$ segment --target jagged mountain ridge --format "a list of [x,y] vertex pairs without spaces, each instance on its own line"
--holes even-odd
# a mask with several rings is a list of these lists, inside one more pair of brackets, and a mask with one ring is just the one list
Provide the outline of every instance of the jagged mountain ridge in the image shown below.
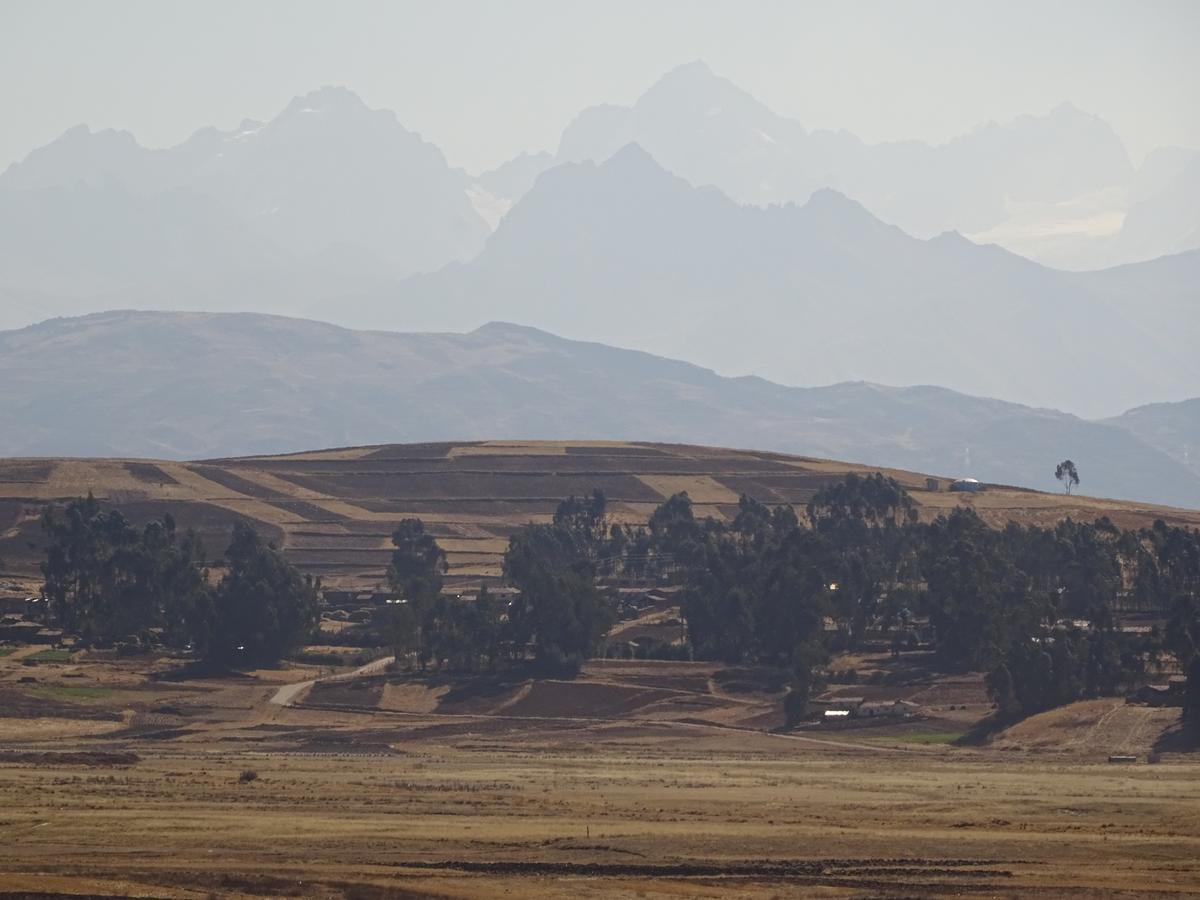
[[[109,198],[119,207],[145,201],[167,231],[180,219],[201,218],[207,206],[216,206],[235,227],[269,241],[273,249],[302,259],[341,251],[373,258],[396,277],[435,269],[452,260],[469,258],[479,250],[489,230],[466,197],[467,176],[450,168],[440,150],[400,124],[392,111],[369,109],[355,94],[343,88],[325,88],[295,99],[269,123],[247,121],[231,132],[204,127],[179,146],[158,150],[142,148],[130,133],[74,127],[48,146],[37,149],[0,175],[0,212],[13,203],[30,210],[42,202],[50,209],[65,196],[85,202]],[[165,196],[179,207],[176,217],[154,207]],[[56,248],[68,259],[78,248],[60,241]],[[27,242],[52,241],[54,233],[36,233]],[[211,255],[203,242],[194,250],[197,259]],[[57,221],[70,221],[70,208]]]
[[[638,143],[666,168],[698,186],[714,185],[743,204],[802,203],[816,190],[831,188],[859,200],[878,217],[922,238],[953,229],[985,242],[993,241],[1052,266],[1073,269],[1095,269],[1200,247],[1200,235],[1176,222],[1175,203],[1186,210],[1200,195],[1166,186],[1155,171],[1164,160],[1173,163],[1171,152],[1153,154],[1136,173],[1121,140],[1107,123],[1065,101],[1043,115],[1023,115],[1004,123],[989,122],[940,145],[913,140],[870,144],[847,131],[815,130],[776,112],[699,60],[669,70],[629,106],[602,104],[582,110],[563,130],[556,156],[537,160],[543,170],[561,162],[603,161],[628,143]],[[490,188],[511,204],[527,189],[528,180]],[[1132,217],[1129,229],[1121,228],[1127,207]],[[513,161],[527,168],[534,161],[527,157]]]
[[742,207],[714,188],[697,188],[667,171],[638,146],[629,145],[603,163],[568,164],[545,172],[501,224],[477,259],[406,280],[391,302],[338,306],[337,320],[354,326],[409,330],[467,330],[499,317],[563,334],[690,360],[728,374],[755,373],[789,385],[858,379],[888,384],[938,384],[963,392],[1102,417],[1150,401],[1187,398],[1200,382],[1200,364],[1191,350],[1200,336],[1200,318],[1192,314],[1200,275],[1200,252],[1094,274],[1053,271],[993,246],[979,246],[952,232],[923,242],[877,219],[856,202],[830,190],[817,191],[804,206]]

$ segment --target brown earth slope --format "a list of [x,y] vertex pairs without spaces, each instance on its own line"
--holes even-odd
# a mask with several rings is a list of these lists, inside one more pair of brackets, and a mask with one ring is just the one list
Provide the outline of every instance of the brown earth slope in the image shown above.
[[[193,462],[105,459],[0,459],[0,558],[8,561],[5,576],[34,588],[41,556],[39,518],[46,504],[91,493],[120,507],[131,519],[142,520],[170,512],[183,527],[196,527],[213,556],[219,553],[235,518],[248,518],[283,546],[300,568],[323,576],[328,586],[370,588],[381,580],[389,552],[389,534],[398,520],[412,515],[423,519],[449,554],[451,578],[461,582],[497,575],[509,534],[525,523],[547,520],[562,497],[603,490],[615,520],[643,523],[656,505],[675,492],[686,490],[696,503],[698,515],[730,518],[743,492],[765,503],[804,505],[818,488],[851,472],[871,473],[874,467],[763,452],[648,443],[495,441],[358,447],[273,456]],[[1126,527],[1149,525],[1155,518],[1200,526],[1200,511],[996,487],[977,495],[950,493],[944,478],[936,491],[928,489],[925,474],[886,469],[911,491],[922,516],[928,518],[959,505],[971,505],[991,522],[1051,523],[1068,516],[1089,521],[1103,515]]]

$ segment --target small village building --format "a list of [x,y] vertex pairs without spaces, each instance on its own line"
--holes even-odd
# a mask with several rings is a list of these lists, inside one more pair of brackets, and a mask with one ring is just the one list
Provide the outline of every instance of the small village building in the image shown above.
[[869,701],[857,696],[822,697],[809,703],[819,713],[823,721],[839,721],[847,719],[882,718],[901,718],[916,714],[920,708],[918,704],[899,699]]
[[322,593],[322,599],[325,605],[332,608],[346,609],[348,604],[353,602],[357,592],[342,590],[335,590],[325,589]]
[[1154,631],[1156,626],[1145,624],[1122,624],[1117,627],[1118,631],[1124,634],[1141,635],[1150,636]]
[[897,699],[892,701],[884,701],[864,702],[858,707],[857,714],[859,718],[868,718],[885,717],[896,718],[908,716],[917,711],[918,705],[909,701]]
[[954,492],[961,492],[975,493],[983,491],[983,486],[977,479],[971,478],[962,478],[952,482],[949,489]]
[[859,708],[865,701],[863,697],[841,696],[832,698],[823,698],[810,701],[810,706],[823,713],[835,712],[838,716],[829,716],[829,718],[852,717],[856,715]]
[[0,640],[8,642],[29,644],[43,642],[38,639],[38,633],[44,629],[40,623],[29,621],[20,616],[6,615],[0,621]]
[[4,596],[0,598],[0,615],[11,614],[23,614],[27,611],[28,603],[28,598],[21,596]]
[[1090,620],[1077,618],[1071,619],[1064,618],[1056,621],[1054,626],[1054,630],[1061,631],[1092,631],[1092,624]]

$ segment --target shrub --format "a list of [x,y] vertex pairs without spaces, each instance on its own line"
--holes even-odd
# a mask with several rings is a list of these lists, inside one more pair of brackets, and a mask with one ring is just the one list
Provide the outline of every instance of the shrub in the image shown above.
[[258,779],[258,773],[254,770],[248,769],[242,771],[239,776],[238,781],[243,784],[252,782]]
[[552,645],[547,648],[535,659],[533,668],[536,673],[545,677],[574,678],[579,672],[582,667],[584,660],[581,654],[574,652],[565,652],[556,645]]
[[801,683],[793,686],[784,698],[784,710],[788,727],[794,726],[809,717],[809,689],[807,684]]

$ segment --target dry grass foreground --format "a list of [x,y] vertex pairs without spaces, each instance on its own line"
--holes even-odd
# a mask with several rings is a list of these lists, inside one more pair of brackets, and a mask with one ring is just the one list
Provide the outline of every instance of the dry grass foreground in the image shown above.
[[[220,553],[235,518],[248,518],[282,545],[301,568],[323,576],[330,587],[369,588],[378,585],[387,562],[390,532],[399,518],[421,517],[450,555],[451,575],[459,583],[497,575],[508,537],[522,524],[547,520],[560,499],[601,489],[609,499],[615,519],[643,523],[655,507],[674,492],[688,490],[700,514],[729,519],[742,492],[768,504],[805,505],[816,489],[851,472],[870,473],[871,467],[770,453],[675,445],[604,442],[505,442],[377,446],[193,463],[94,459],[0,460],[0,557],[34,590],[40,551],[38,519],[46,502],[66,500],[88,492],[119,505],[135,521],[170,513],[185,527],[197,527],[212,553]],[[944,478],[938,491],[927,490],[925,475],[884,469],[910,489],[923,517],[930,518],[957,505],[973,506],[990,522],[1050,523],[1068,516],[1089,521],[1105,514],[1124,527],[1148,525],[1159,516],[1172,523],[1200,525],[1200,512],[1012,489],[992,489],[979,495],[951,494]]]
[[[992,748],[960,748],[929,740],[929,723],[786,735],[759,730],[779,704],[749,673],[723,673],[708,663],[591,663],[579,683],[460,681],[370,674],[301,688],[292,707],[271,702],[286,686],[321,678],[318,670],[296,667],[207,680],[169,681],[148,677],[167,663],[80,655],[69,662],[25,666],[15,654],[0,658],[0,896],[305,897],[746,897],[1179,897],[1200,895],[1200,759],[1169,752],[1158,765],[1109,765],[1104,754],[1118,708],[1128,721],[1164,716],[1164,711],[1082,704],[1017,725]],[[926,687],[956,709],[975,689],[968,683]]]

